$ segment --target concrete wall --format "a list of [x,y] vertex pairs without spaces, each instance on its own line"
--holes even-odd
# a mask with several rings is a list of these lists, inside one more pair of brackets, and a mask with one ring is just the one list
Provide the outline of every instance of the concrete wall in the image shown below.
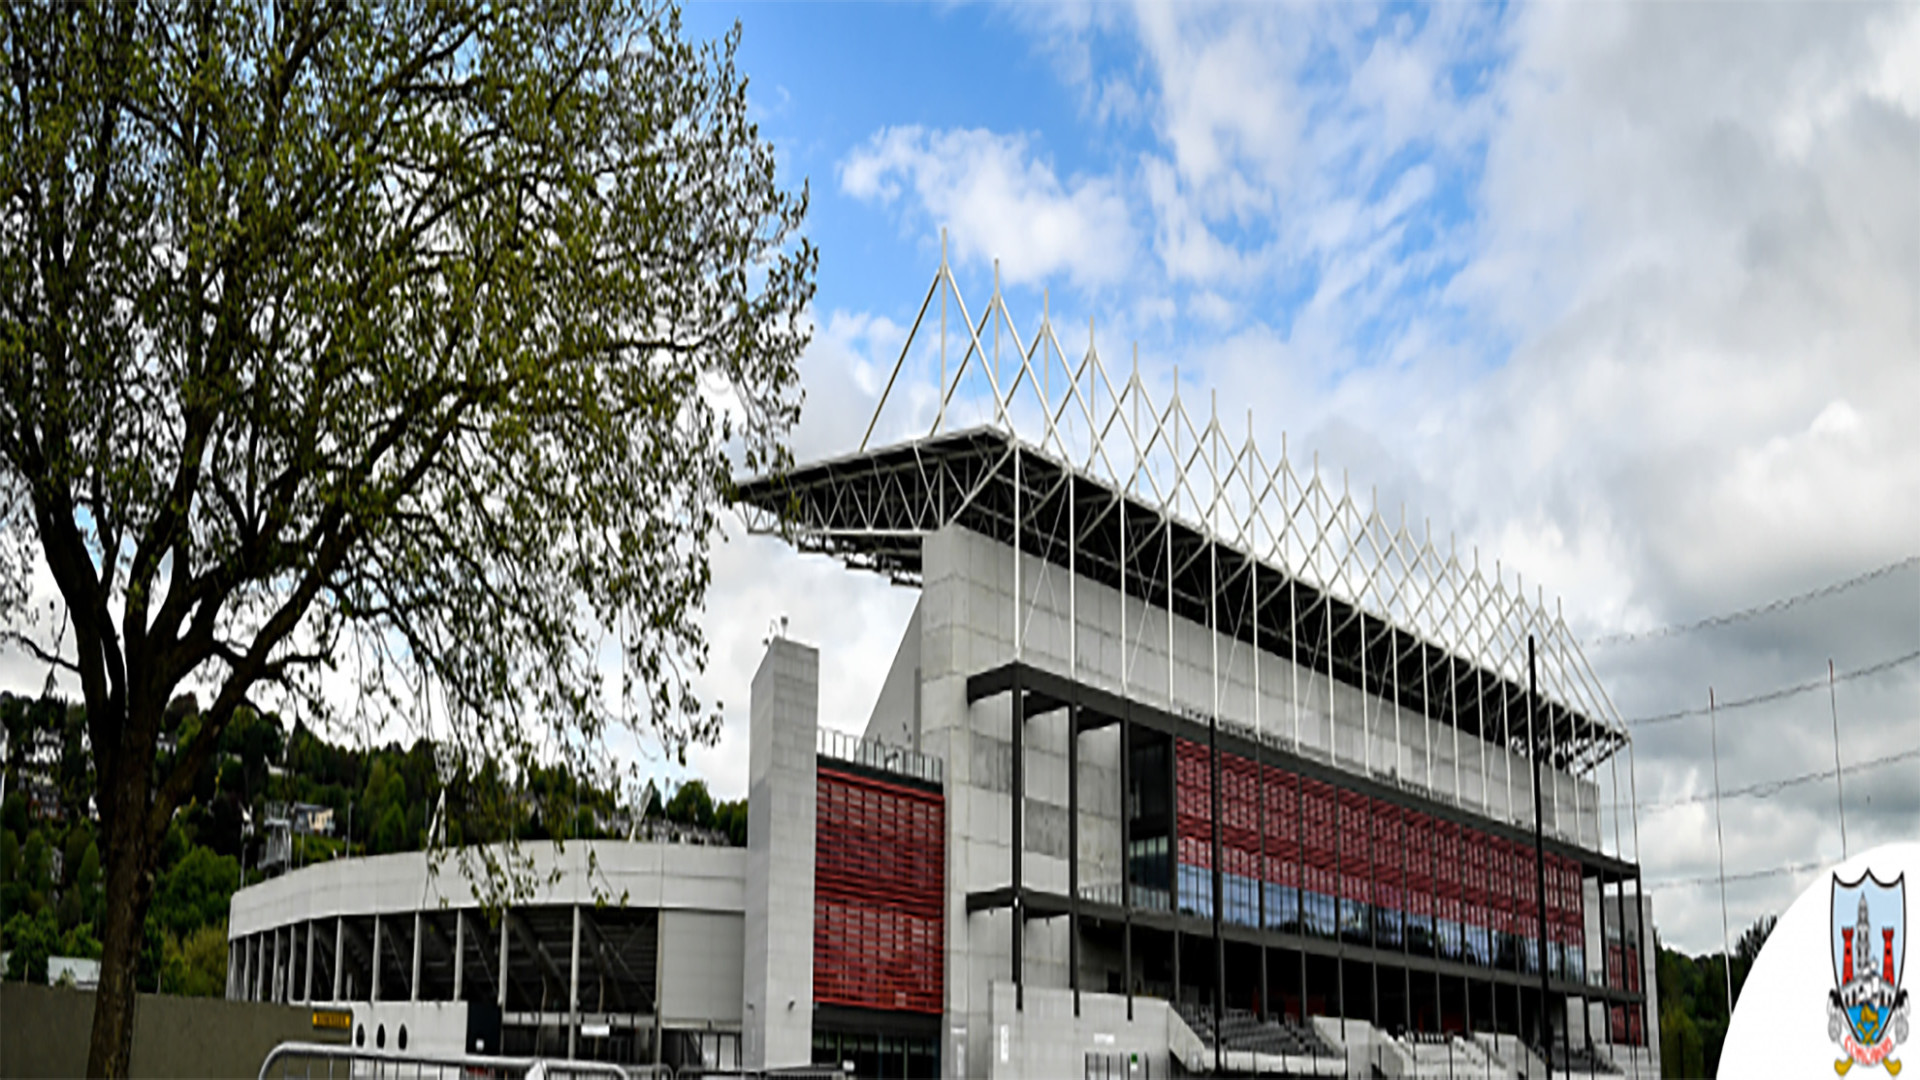
[[[1657,948],[1640,948],[1641,980],[1651,1003],[1645,1018],[1647,1046],[1611,1045],[1612,1032],[1604,1004],[1592,1002],[1583,1008],[1577,1003],[1569,1003],[1567,1021],[1569,1034],[1576,1046],[1590,1039],[1630,1075],[1659,1075],[1659,1030],[1657,972]],[[1605,958],[1598,889],[1590,881],[1585,885],[1586,947],[1589,978],[1603,977]],[[1616,908],[1616,899],[1610,889],[1605,899],[1605,917],[1609,923],[1624,916],[1628,938],[1636,933],[1632,888],[1628,888],[1623,908]],[[1651,896],[1642,896],[1640,916],[1643,942],[1652,944],[1654,927]]]
[[[268,1050],[283,1041],[344,1043],[346,1033],[313,1027],[310,1010],[277,1005],[141,994],[137,1003],[131,1073],[141,1077],[256,1077]],[[67,1077],[85,1075],[95,996],[93,992],[8,982],[0,985],[0,1076],[11,1078]]]
[[663,913],[660,934],[661,1013],[664,1024],[671,1027],[694,1026],[706,1023],[740,1023],[743,1014],[744,924],[742,915],[715,912],[669,911]]
[[921,604],[916,602],[863,733],[863,738],[917,751],[921,750],[919,701],[921,626]]
[[[1012,737],[1009,701],[1005,695],[970,706],[965,699],[965,677],[1016,659],[1016,611],[1020,660],[1199,720],[1210,716],[1301,744],[1302,752],[1418,790],[1489,816],[1531,824],[1530,766],[1525,760],[1308,668],[1179,617],[1100,584],[1071,578],[1065,569],[963,529],[948,527],[923,541],[923,595],[917,611],[921,681],[919,732],[922,751],[945,759],[948,803],[947,1027],[968,1042],[966,1059],[977,1062],[989,1053],[991,986],[1012,978],[1009,912],[966,913],[965,894],[1010,883]],[[1066,724],[1056,716],[1029,723],[1025,732],[1024,879],[1029,887],[1067,891]],[[1118,733],[1111,729],[1081,739],[1079,845],[1083,888],[1120,883]],[[1548,830],[1571,838],[1576,820],[1589,846],[1599,842],[1597,785],[1549,770],[1543,799]],[[1066,920],[1029,923],[1025,937],[1024,976],[1028,987],[1064,988],[1069,984]],[[1118,958],[1082,949],[1083,986],[1105,987],[1104,970],[1118,966]],[[964,1075],[949,1044],[947,1075]]]
[[[563,851],[546,842],[525,843],[522,854],[531,861],[531,894],[513,906],[592,905],[599,898],[626,895],[633,906],[738,912],[744,909],[743,886],[747,853],[736,848],[609,841],[567,843]],[[480,910],[473,883],[454,856],[446,857],[436,870],[423,852],[321,862],[237,892],[230,905],[229,938],[233,940],[314,919],[330,919],[338,915],[407,914],[444,908]]]
[[1015,1010],[1013,985],[999,980],[990,987],[991,1007],[984,1056],[972,1058],[963,1073],[956,1071],[963,1063],[954,1061],[947,1066],[950,1075],[984,1076],[997,1080],[1085,1076],[1087,1054],[1122,1055],[1129,1063],[1137,1053],[1141,1069],[1132,1076],[1162,1078],[1173,1076],[1168,1052],[1174,1024],[1194,1045],[1188,1049],[1196,1052],[1200,1045],[1163,1000],[1135,998],[1132,1021],[1128,1021],[1125,996],[1082,992],[1080,1016],[1074,1017],[1072,995],[1068,991],[1027,989],[1023,1010]]
[[806,1065],[811,1061],[812,980],[817,782],[816,775],[819,664],[817,649],[776,637],[753,678],[751,698],[749,841],[746,864],[743,969],[742,1057],[744,1068],[755,1069]]

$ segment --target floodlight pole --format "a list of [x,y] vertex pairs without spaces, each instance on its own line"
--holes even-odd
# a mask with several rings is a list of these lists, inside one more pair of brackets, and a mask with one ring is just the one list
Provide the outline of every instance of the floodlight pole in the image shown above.
[[1731,978],[1732,956],[1731,952],[1725,884],[1724,857],[1724,835],[1721,810],[1720,786],[1718,772],[1717,743],[1717,716],[1714,689],[1709,687],[1710,732],[1712,740],[1715,812],[1719,870],[1719,887],[1722,911],[1723,931],[1723,956],[1729,1021],[1733,1012],[1734,1000]]
[[1843,862],[1848,856],[1848,848],[1845,823],[1841,757],[1837,721],[1837,700],[1835,694],[1835,678],[1833,661],[1829,658],[1829,676],[1830,708],[1832,717],[1835,767],[1836,796],[1843,850]]

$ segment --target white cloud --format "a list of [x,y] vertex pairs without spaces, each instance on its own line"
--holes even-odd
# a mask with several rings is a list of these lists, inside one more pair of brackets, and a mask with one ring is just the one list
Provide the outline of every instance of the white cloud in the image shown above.
[[[1909,414],[1920,393],[1920,155],[1920,99],[1906,94],[1920,74],[1888,78],[1920,23],[1914,9],[1772,5],[1718,8],[1648,6],[1523,9],[1512,29],[1513,60],[1496,89],[1503,118],[1489,141],[1478,247],[1449,296],[1514,341],[1510,362],[1465,399],[1468,406],[1436,439],[1449,465],[1428,474],[1514,562],[1569,596],[1571,610],[1589,627],[1679,622],[1814,587],[1912,553],[1920,528],[1920,434]],[[1610,688],[1628,715],[1704,704],[1708,684],[1736,697],[1823,675],[1828,655],[1844,669],[1897,655],[1920,643],[1911,579],[1728,631],[1595,653]],[[1736,798],[1725,805],[1729,873],[1839,854],[1831,784],[1791,789],[1773,802]],[[1832,762],[1826,710],[1803,699],[1721,720],[1721,782],[1730,787],[1786,777]],[[1637,757],[1642,793],[1711,791],[1707,724],[1689,721],[1643,731]],[[1890,675],[1905,691],[1869,708],[1841,708],[1850,748],[1904,749],[1914,729],[1912,672]],[[1642,821],[1652,877],[1715,872],[1714,852],[1685,839],[1699,806]],[[1683,888],[1661,899],[1667,940],[1695,950],[1719,947],[1717,894]],[[1850,826],[1887,835],[1920,826],[1911,799],[1860,803],[1849,786]],[[1735,928],[1783,905],[1793,882],[1765,877],[1728,891]]]
[[[1268,435],[1292,426],[1296,459],[1314,450],[1424,518],[1566,598],[1569,619],[1588,632],[1685,620],[1803,590],[1914,553],[1920,517],[1920,428],[1910,417],[1920,375],[1920,12],[1911,7],[1798,5],[1526,7],[1504,16],[1458,6],[1426,9],[1424,23],[1372,26],[1366,9],[1163,6],[1136,12],[1156,144],[1136,159],[1155,252],[1170,284],[1194,290],[1147,363],[1199,362],[1224,399],[1251,404]],[[1845,670],[1920,646],[1912,577],[1728,632],[1594,654],[1628,716],[1703,703],[1708,682],[1737,696],[1816,676],[1834,654]],[[1727,803],[1730,871],[1839,854],[1830,787],[1811,785]],[[1744,712],[1736,743],[1721,743],[1723,780],[1731,786],[1801,774],[1832,753],[1801,707]],[[1850,746],[1899,750],[1912,741],[1916,681],[1910,670],[1838,698]],[[1704,723],[1644,731],[1637,758],[1643,795],[1698,792],[1711,783]],[[1920,828],[1920,814],[1890,769],[1849,785],[1850,829],[1890,836]],[[1646,822],[1648,874],[1656,878],[1701,873],[1697,807]],[[1662,932],[1689,949],[1717,947],[1719,914],[1706,893],[1662,897]],[[1778,877],[1729,889],[1736,925],[1778,907],[1792,882]],[[1464,201],[1466,217],[1417,242],[1442,197]],[[1311,286],[1290,313],[1269,298],[1276,280]]]
[[1063,274],[1082,288],[1110,284],[1128,275],[1135,246],[1130,210],[1117,182],[1099,177],[1073,177],[1063,182],[1048,163],[1034,154],[1028,136],[971,129],[936,131],[910,126],[883,129],[846,157],[839,170],[842,190],[860,200],[892,204],[910,192],[916,212],[949,229],[954,254],[959,260],[979,262],[1000,258],[1004,276],[1012,283],[1037,282]]

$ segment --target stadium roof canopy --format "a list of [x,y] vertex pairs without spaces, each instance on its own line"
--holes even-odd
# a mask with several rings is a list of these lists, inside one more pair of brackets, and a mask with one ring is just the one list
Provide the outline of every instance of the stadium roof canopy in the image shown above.
[[[1502,574],[1389,522],[1313,469],[1297,473],[1285,451],[1269,462],[1251,435],[1231,439],[1216,412],[1191,413],[1177,390],[1155,403],[1136,366],[1116,385],[1092,341],[1070,358],[1046,316],[1030,336],[1021,335],[998,289],[977,320],[971,315],[943,258],[858,452],[740,482],[736,496],[748,527],[909,585],[920,581],[922,538],[956,524],[1315,669],[1524,755],[1533,744],[1557,767],[1584,774],[1629,743],[1629,736],[1560,613]],[[938,351],[939,395],[900,393],[892,420],[904,441],[869,449],[909,360],[930,368]],[[1529,739],[1528,639],[1535,643],[1538,695]],[[927,328],[936,297],[939,302],[939,345]]]

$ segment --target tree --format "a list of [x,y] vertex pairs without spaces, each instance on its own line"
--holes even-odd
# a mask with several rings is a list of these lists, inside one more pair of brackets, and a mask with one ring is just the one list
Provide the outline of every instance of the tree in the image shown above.
[[[118,1076],[128,1071],[135,973],[159,841],[239,710],[256,702],[316,725],[339,722],[338,707],[431,729],[473,762],[564,758],[580,773],[605,771],[604,733],[625,725],[677,752],[718,735],[717,712],[692,692],[707,651],[696,615],[709,579],[708,542],[734,472],[779,469],[799,403],[797,371],[818,257],[799,232],[807,197],[776,182],[774,154],[749,120],[734,31],[717,44],[684,41],[678,10],[643,0],[402,0],[389,4],[123,0],[10,7],[0,33],[0,623],[7,640],[78,683],[97,772],[100,852],[109,896],[88,1070]],[[191,689],[203,704],[194,736],[163,762],[156,749],[169,701]],[[622,680],[609,691],[598,660],[604,641],[622,646]],[[52,613],[28,593],[42,563],[59,593]]]
[[14,913],[0,929],[0,944],[9,954],[4,977],[9,980],[30,982],[45,985],[48,981],[48,960],[59,948],[60,936],[53,912],[44,908],[33,915],[23,911]]
[[714,828],[725,834],[732,846],[745,847],[748,842],[748,802],[744,799],[719,803],[714,807],[713,820]]
[[1706,1076],[1700,1033],[1686,1009],[1663,1001],[1661,1005],[1661,1050],[1662,1076],[1680,1078]]
[[714,804],[703,780],[688,780],[677,789],[665,808],[665,815],[669,821],[704,828],[713,826]]
[[[1663,1074],[1669,1076],[1712,1075],[1718,1071],[1718,1062],[1730,1021],[1727,997],[1727,956],[1721,952],[1692,957],[1661,946],[1658,952],[1658,985],[1661,1001],[1661,1034]],[[1763,915],[1747,928],[1736,943],[1733,955],[1732,982],[1736,1003],[1748,972],[1777,923],[1777,916]]]
[[228,943],[226,937],[226,923],[223,917],[219,922],[201,925],[181,939],[170,932],[165,938],[163,966],[165,987],[168,993],[185,996],[219,997],[225,994],[228,959]]
[[235,859],[218,855],[206,848],[194,846],[178,862],[162,874],[149,910],[149,918],[168,934],[184,937],[203,925],[225,921],[230,898],[238,882],[239,868]]

